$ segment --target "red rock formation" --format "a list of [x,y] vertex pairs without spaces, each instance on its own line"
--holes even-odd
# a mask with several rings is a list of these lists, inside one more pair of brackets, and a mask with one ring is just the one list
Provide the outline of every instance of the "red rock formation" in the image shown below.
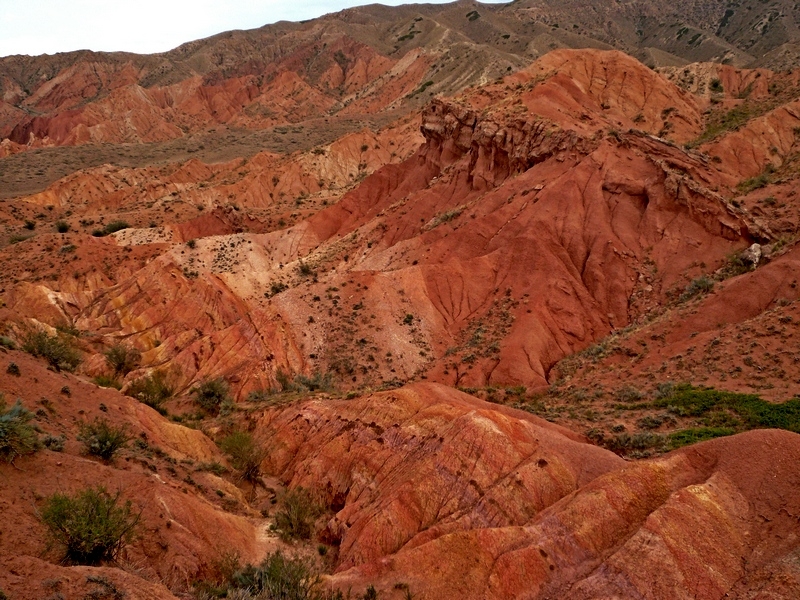
[[[792,494],[794,462],[800,457],[800,436],[786,432],[760,431],[705,443],[651,461],[631,464],[580,442],[574,435],[521,412],[490,406],[448,389],[425,384],[346,402],[315,402],[260,420],[257,430],[270,445],[269,466],[292,484],[314,488],[337,511],[326,531],[341,542],[338,567],[328,584],[358,590],[371,583],[388,595],[397,581],[430,598],[529,598],[572,597],[717,598],[756,591],[785,594],[800,582],[800,572],[790,563],[797,547],[796,525],[797,501]],[[771,573],[781,575],[765,585]]]

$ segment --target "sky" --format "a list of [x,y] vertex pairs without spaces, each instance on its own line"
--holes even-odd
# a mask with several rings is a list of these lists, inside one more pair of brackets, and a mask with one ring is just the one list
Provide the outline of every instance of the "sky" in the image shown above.
[[[51,54],[81,49],[150,53],[167,51],[183,43],[233,29],[250,29],[281,20],[297,21],[313,18],[349,7],[365,4],[368,0],[140,0],[134,2],[128,0],[0,0],[0,57],[15,54]],[[381,0],[384,5],[409,4],[402,0]],[[430,3],[444,3],[445,0],[426,0]]]

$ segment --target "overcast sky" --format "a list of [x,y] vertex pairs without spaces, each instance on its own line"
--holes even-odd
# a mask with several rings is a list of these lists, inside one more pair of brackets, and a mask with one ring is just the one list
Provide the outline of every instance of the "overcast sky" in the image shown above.
[[[297,21],[312,18],[348,7],[366,4],[368,0],[140,0],[133,2],[126,0],[0,0],[0,56],[15,54],[49,54],[81,49],[149,53],[167,51],[185,42],[233,29],[250,29],[281,20]],[[383,0],[381,4],[394,5],[411,3],[403,0]],[[444,3],[444,0],[427,0],[432,3]]]

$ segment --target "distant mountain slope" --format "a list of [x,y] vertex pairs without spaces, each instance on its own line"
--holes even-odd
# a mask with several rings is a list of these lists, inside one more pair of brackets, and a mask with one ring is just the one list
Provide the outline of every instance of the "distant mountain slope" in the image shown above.
[[452,94],[470,85],[486,83],[530,63],[535,58],[556,48],[618,48],[655,67],[699,61],[725,62],[738,67],[755,64],[784,68],[796,65],[798,31],[795,6],[787,2],[690,2],[664,3],[644,0],[622,3],[605,0],[589,3],[522,0],[508,4],[486,5],[465,0],[446,5],[367,6],[346,10],[303,23],[283,22],[248,31],[233,31],[185,44],[163,54],[96,53],[85,51],[37,57],[15,56],[0,59],[0,135],[19,145],[45,139],[39,145],[161,142],[217,126],[256,129],[303,121],[317,114],[341,115],[414,108],[436,93]]

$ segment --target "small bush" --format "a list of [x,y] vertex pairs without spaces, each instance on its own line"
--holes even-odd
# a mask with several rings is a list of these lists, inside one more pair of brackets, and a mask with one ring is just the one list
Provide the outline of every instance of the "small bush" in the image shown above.
[[723,279],[734,277],[751,271],[754,269],[754,265],[743,258],[740,254],[734,253],[726,258],[726,262],[721,269],[720,276]]
[[192,389],[191,392],[199,406],[204,410],[211,413],[218,412],[221,405],[227,400],[229,400],[229,389],[228,385],[222,377],[201,382],[198,386]]
[[305,277],[313,275],[314,271],[312,267],[307,263],[301,260],[299,263],[298,270],[299,274]]
[[138,379],[131,384],[126,392],[128,396],[132,397],[160,412],[163,411],[163,403],[173,395],[174,391],[172,387],[167,383],[166,375],[161,371],[156,371],[149,375]]
[[187,241],[186,244],[190,249],[195,249],[196,247],[196,241],[195,239],[191,239]]
[[57,333],[52,335],[41,329],[34,329],[27,332],[23,338],[22,349],[33,356],[45,358],[50,366],[57,370],[74,371],[81,362],[81,356],[78,350],[74,348],[67,335]]
[[293,559],[287,557],[279,550],[268,556],[258,567],[249,566],[235,574],[232,579],[234,589],[247,590],[248,595],[238,597],[255,599],[306,600],[321,600],[327,597],[320,589],[320,579],[309,561],[297,558]]
[[295,389],[299,388],[299,391],[330,391],[333,387],[332,375],[329,372],[324,375],[316,371],[311,377],[299,374],[294,378]]
[[117,426],[112,425],[105,419],[96,418],[92,423],[81,423],[78,438],[84,445],[86,452],[91,455],[96,456],[107,462],[112,460],[115,453],[126,446],[132,437],[128,434],[127,425]]
[[0,458],[8,463],[12,463],[18,457],[36,452],[39,447],[39,440],[35,429],[29,423],[35,416],[23,406],[19,400],[7,411],[5,400],[0,394]]
[[107,224],[103,229],[104,234],[107,235],[129,228],[129,224],[124,221],[118,220]]
[[281,500],[281,505],[275,516],[275,524],[283,540],[296,539],[307,540],[311,538],[314,532],[314,524],[316,520],[322,513],[323,509],[307,489],[299,487],[285,493]]
[[374,586],[370,585],[366,590],[364,594],[362,595],[361,600],[378,600],[378,593]]
[[6,336],[0,336],[0,347],[2,347],[11,350],[16,350],[16,343],[10,338]]
[[117,390],[121,389],[121,383],[116,378],[109,376],[105,375],[101,375],[93,378],[93,382],[100,387],[117,389]]
[[615,395],[617,400],[624,403],[633,403],[638,401],[642,399],[643,395],[639,390],[632,386],[624,386],[616,391]]
[[70,228],[69,224],[67,222],[63,221],[57,221],[55,225],[56,231],[63,234],[69,232]]
[[122,344],[116,344],[104,353],[107,364],[113,369],[115,374],[120,376],[124,376],[138,367],[141,360],[141,354],[139,350]]
[[111,222],[101,229],[96,229],[92,231],[92,236],[97,237],[103,237],[122,230],[129,228],[129,224],[124,221],[119,220]]
[[691,281],[682,294],[679,299],[682,303],[696,296],[706,294],[712,291],[715,283],[707,276],[703,275]]
[[21,376],[21,373],[18,365],[14,362],[10,362],[7,367],[6,372],[6,373],[17,377]]
[[101,486],[94,489],[90,488],[79,492],[73,496],[57,493],[47,498],[40,518],[49,529],[53,539],[65,549],[65,559],[76,564],[87,565],[95,565],[107,560],[114,560],[126,542],[131,540],[140,517],[132,513],[130,500],[118,506],[120,491],[112,496]]
[[279,386],[281,392],[289,392],[296,391],[295,387],[293,383],[287,374],[279,367],[276,372],[276,380]]
[[66,438],[63,436],[55,436],[47,434],[42,440],[43,446],[49,450],[56,452],[63,452],[65,446]]
[[220,448],[230,457],[232,466],[241,473],[241,478],[252,483],[256,483],[261,475],[260,466],[265,456],[263,449],[259,446],[250,433],[239,431],[231,434],[224,438],[220,444]]
[[196,468],[197,471],[206,472],[210,472],[216,475],[220,476],[228,472],[227,468],[219,462],[214,461],[212,462],[204,463],[200,463]]

